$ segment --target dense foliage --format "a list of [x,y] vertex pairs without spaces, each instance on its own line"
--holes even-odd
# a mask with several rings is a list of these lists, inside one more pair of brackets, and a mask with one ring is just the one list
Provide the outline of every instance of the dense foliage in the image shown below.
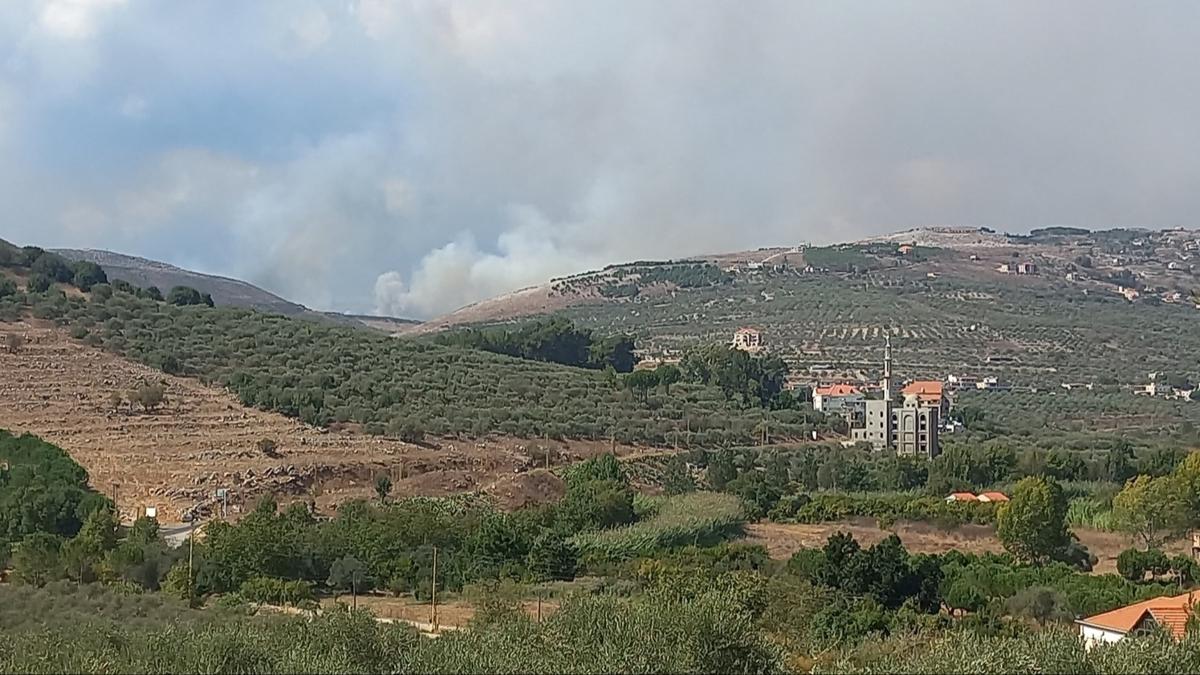
[[53,537],[71,537],[77,534],[93,511],[110,507],[108,500],[88,487],[86,471],[59,448],[30,435],[15,436],[0,429],[0,548],[19,542],[28,535],[40,533]]
[[561,610],[541,623],[513,614],[465,631],[448,633],[435,640],[423,639],[410,627],[381,624],[364,614],[327,613],[311,621],[296,618],[234,619],[207,625],[170,622],[139,630],[125,627],[112,620],[95,618],[67,633],[49,628],[32,628],[7,636],[6,649],[0,651],[0,672],[315,672],[348,673],[403,672],[457,673],[466,672],[774,672],[782,669],[779,651],[770,644],[736,603],[714,592],[693,598],[625,600],[610,598],[585,598],[568,602]]
[[[294,504],[281,512],[273,501],[265,500],[238,523],[214,522],[206,527],[204,542],[197,544],[196,594],[244,592],[249,582],[254,593],[293,593],[290,589],[265,587],[258,579],[285,579],[358,591],[371,587],[428,597],[432,583],[436,548],[439,588],[457,590],[477,581],[505,579],[527,581],[574,579],[583,552],[593,562],[642,554],[697,543],[713,544],[738,534],[743,521],[737,501],[721,495],[695,494],[673,499],[642,515],[635,512],[632,493],[614,457],[607,455],[574,466],[568,474],[566,496],[556,504],[506,514],[471,498],[451,500],[409,499],[387,504],[346,503],[331,520],[315,520],[303,504]],[[358,568],[353,581],[346,569]]]
[[527,359],[594,369],[611,368],[620,374],[632,371],[637,359],[634,354],[635,344],[631,337],[622,335],[607,337],[595,336],[591,330],[578,328],[568,319],[557,317],[526,323],[515,329],[498,327],[479,329],[463,329],[441,333],[433,339],[437,344],[471,348]]
[[718,342],[688,349],[680,365],[684,380],[717,385],[727,397],[740,399],[744,404],[771,405],[783,392],[783,385],[788,372],[788,365],[778,356],[755,357],[745,352]]
[[423,434],[457,434],[480,436],[495,432],[527,437],[614,439],[621,441],[715,445],[754,440],[756,427],[766,419],[777,437],[802,437],[816,429],[828,429],[829,420],[812,411],[747,409],[726,399],[718,387],[685,383],[641,399],[624,390],[615,376],[574,368],[389,337],[355,329],[230,308],[178,307],[118,291],[105,298],[94,293],[90,301],[53,293],[28,295],[34,316],[59,320],[85,341],[160,368],[225,384],[249,405],[272,410],[318,425],[359,424],[371,432],[419,440]]
[[[88,292],[94,287],[108,282],[107,276],[102,268],[94,263],[83,261],[71,263],[60,256],[37,247],[28,246],[20,249],[0,240],[0,268],[13,268],[28,274],[27,287],[36,291],[44,291],[54,283],[68,284]],[[0,297],[10,295],[0,285]]]

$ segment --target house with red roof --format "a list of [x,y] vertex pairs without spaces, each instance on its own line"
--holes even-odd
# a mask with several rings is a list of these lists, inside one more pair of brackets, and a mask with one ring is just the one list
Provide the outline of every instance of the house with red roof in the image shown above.
[[839,383],[826,386],[814,387],[812,397],[813,409],[828,414],[835,414],[843,416],[853,425],[860,420],[865,407],[866,395],[861,389],[851,384]]
[[1160,629],[1177,640],[1185,636],[1188,621],[1200,600],[1200,591],[1193,591],[1177,596],[1156,598],[1075,621],[1087,648],[1100,644],[1117,642],[1128,636]]
[[920,405],[927,407],[934,407],[939,409],[939,416],[943,419],[948,418],[949,408],[949,400],[944,389],[943,383],[939,381],[926,381],[918,380],[909,383],[902,388],[902,397],[915,396]]
[[1008,496],[1001,492],[996,492],[985,492],[978,495],[978,501],[986,503],[1001,503],[1010,501]]
[[962,502],[976,502],[980,501],[979,497],[970,492],[956,492],[949,495],[945,500],[947,503]]

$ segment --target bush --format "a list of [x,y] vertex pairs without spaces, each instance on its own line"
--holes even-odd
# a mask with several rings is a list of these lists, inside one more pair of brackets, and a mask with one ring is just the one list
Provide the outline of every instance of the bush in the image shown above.
[[292,581],[263,577],[256,577],[243,583],[239,591],[240,596],[248,601],[262,604],[285,605],[297,606],[314,599],[313,589],[311,584],[301,581]]
[[991,524],[995,522],[996,504],[975,502],[948,502],[938,497],[919,496],[907,493],[820,493],[812,496],[794,509],[790,507],[774,512],[782,518],[781,522],[816,523],[840,521],[852,517],[869,517],[885,522],[901,520],[931,522],[947,528],[965,524]]

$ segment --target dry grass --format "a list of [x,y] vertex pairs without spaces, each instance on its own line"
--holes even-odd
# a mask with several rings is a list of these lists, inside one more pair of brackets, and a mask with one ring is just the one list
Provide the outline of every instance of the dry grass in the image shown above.
[[[800,524],[757,523],[747,526],[747,543],[764,545],[773,558],[786,559],[801,548],[821,548],[830,536],[838,532],[850,532],[863,547],[875,544],[895,532],[911,553],[941,554],[953,550],[976,554],[989,553],[1002,553],[1003,549],[991,526],[977,525],[965,525],[946,530],[924,523],[899,522],[891,530],[881,530],[872,519],[861,518],[832,523]],[[1119,553],[1132,545],[1128,536],[1118,533],[1080,529],[1075,531],[1081,541],[1098,560],[1094,573],[1116,573],[1116,558]],[[1187,542],[1179,541],[1168,546],[1168,554],[1186,553]]]

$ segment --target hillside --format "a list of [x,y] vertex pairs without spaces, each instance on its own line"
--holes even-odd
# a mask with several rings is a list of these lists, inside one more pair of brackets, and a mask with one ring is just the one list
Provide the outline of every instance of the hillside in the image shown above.
[[120,279],[142,288],[153,286],[165,292],[174,286],[188,286],[211,295],[217,304],[225,306],[243,307],[292,316],[310,311],[303,306],[289,301],[262,289],[240,280],[190,271],[165,263],[103,250],[55,249],[52,251],[69,260],[85,260],[93,262],[103,267],[111,279]]
[[[551,468],[610,448],[609,442],[533,443],[501,438],[466,441],[447,439],[417,444],[359,433],[320,430],[284,416],[243,406],[231,392],[184,377],[173,376],[81,344],[46,322],[0,324],[0,336],[20,335],[22,344],[14,351],[0,348],[0,427],[19,433],[28,431],[64,448],[88,470],[93,488],[115,498],[124,515],[131,516],[146,506],[158,506],[166,522],[177,519],[183,510],[197,503],[213,507],[215,489],[227,488],[235,508],[251,504],[259,494],[274,494],[284,499],[313,498],[322,508],[353,498],[371,496],[376,475],[391,475],[395,495],[438,496],[479,490],[509,507],[543,500],[561,491],[561,481],[535,467],[545,465],[537,446],[552,447]],[[160,409],[149,414],[127,400],[114,407],[112,394],[125,394],[147,383],[163,383],[168,401]],[[262,438],[276,441],[279,457],[265,456],[256,446]],[[620,455],[634,450],[618,446]]]
[[70,261],[86,260],[100,265],[112,279],[120,279],[142,288],[157,287],[164,292],[175,286],[187,286],[211,295],[217,305],[244,308],[302,318],[330,321],[358,327],[368,327],[387,332],[399,331],[416,322],[387,317],[354,316],[333,312],[319,312],[287,300],[244,281],[187,270],[165,263],[103,250],[55,249],[54,252]]
[[[820,248],[771,249],[711,256],[699,261],[629,264],[573,276],[472,306],[426,323],[426,331],[454,325],[501,322],[556,311],[592,328],[636,333],[651,353],[675,349],[698,339],[727,339],[738,326],[752,325],[764,330],[773,350],[802,368],[826,366],[854,370],[875,368],[885,332],[896,340],[900,362],[909,376],[996,375],[1021,383],[1089,381],[1111,375],[1127,383],[1143,381],[1149,372],[1193,368],[1180,360],[1196,315],[1191,299],[1200,233],[1185,231],[1152,232],[1120,230],[1083,236],[1046,234],[1018,237],[976,231],[918,231],[884,237],[872,242]],[[707,263],[712,273],[727,272],[731,278],[684,279],[679,272],[697,262]],[[917,246],[905,256],[896,242],[938,242],[939,247]],[[1030,274],[1015,273],[1021,263],[1034,265]]]
[[[1188,356],[1200,349],[1194,300],[1200,233],[1186,230],[1114,230],[1094,233],[1068,228],[1049,228],[1018,237],[977,229],[941,228],[906,232],[842,246],[778,248],[709,256],[692,261],[615,265],[481,303],[425,324],[425,331],[461,324],[500,323],[553,312],[603,334],[630,333],[647,357],[670,357],[698,341],[727,341],[740,326],[762,329],[769,348],[791,364],[794,382],[802,385],[842,381],[878,381],[884,336],[891,336],[900,380],[958,378],[966,385],[956,402],[981,408],[1011,432],[1067,434],[1084,428],[1136,436],[1180,435],[1188,443],[1194,442],[1200,407],[1189,401],[1135,396],[1133,390],[1148,383],[1151,372],[1187,387],[1200,380],[1200,367]],[[978,391],[975,383],[994,377],[1003,391]],[[697,262],[708,265],[704,274],[695,272]]]

